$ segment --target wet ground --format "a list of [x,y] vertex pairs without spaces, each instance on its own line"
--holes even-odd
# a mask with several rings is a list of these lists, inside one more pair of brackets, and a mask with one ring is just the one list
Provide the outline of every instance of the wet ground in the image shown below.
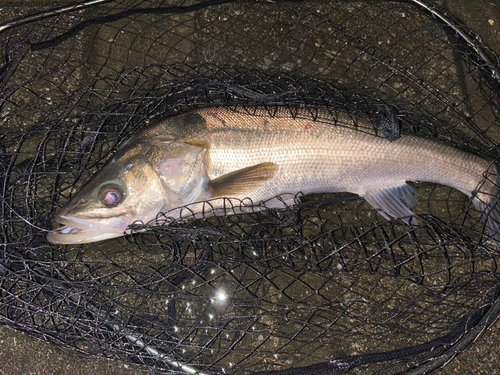
[[[71,353],[66,353],[52,345],[34,339],[28,336],[5,327],[1,327],[0,332],[0,374],[113,374],[145,374],[150,373],[142,367],[123,364],[99,358],[83,358]],[[492,374],[500,372],[500,361],[498,349],[500,345],[500,322],[497,322],[474,343],[469,349],[437,373],[442,375],[461,374]],[[500,53],[500,4],[496,1],[482,1],[467,2],[456,0],[448,0],[447,4],[456,16],[463,21],[480,36],[485,44]],[[24,5],[20,6],[21,1],[0,1],[0,22],[15,18],[30,9],[37,9],[42,3],[45,7],[49,2],[34,1],[30,2],[23,1]],[[51,4],[61,4],[59,0]]]

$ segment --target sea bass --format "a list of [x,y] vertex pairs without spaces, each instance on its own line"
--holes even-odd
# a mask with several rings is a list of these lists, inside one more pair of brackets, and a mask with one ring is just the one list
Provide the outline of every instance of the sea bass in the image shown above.
[[[137,221],[148,223],[156,219],[159,212],[174,217],[183,216],[178,208],[192,203],[191,213],[207,209],[200,202],[212,199],[210,206],[215,214],[225,214],[223,198],[249,199],[256,203],[268,200],[285,193],[303,193],[348,192],[360,195],[386,219],[400,219],[410,225],[416,225],[416,220],[411,209],[417,202],[415,188],[407,184],[408,181],[437,183],[455,188],[468,196],[477,210],[482,211],[487,233],[498,240],[500,209],[497,204],[498,191],[496,166],[492,162],[442,143],[421,137],[405,135],[393,141],[376,135],[372,120],[340,112],[335,115],[319,112],[314,117],[305,108],[293,115],[285,109],[278,109],[272,116],[264,109],[222,108],[207,108],[169,118],[146,128],[127,142],[61,210],[55,220],[61,225],[48,233],[48,241],[55,244],[66,244],[96,242],[124,235],[129,225]],[[276,200],[270,206],[279,207],[293,202]]]

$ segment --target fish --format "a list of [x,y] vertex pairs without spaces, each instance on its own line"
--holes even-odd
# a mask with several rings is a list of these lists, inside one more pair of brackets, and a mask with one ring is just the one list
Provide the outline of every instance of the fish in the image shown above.
[[[211,212],[216,216],[238,211],[227,209],[227,198],[250,202],[254,205],[267,201],[262,207],[282,208],[295,203],[289,199],[275,199],[279,195],[348,192],[361,196],[386,220],[400,220],[413,227],[418,223],[412,209],[417,203],[417,189],[407,182],[429,182],[449,186],[465,194],[480,213],[487,233],[500,244],[497,168],[493,162],[440,141],[408,133],[391,140],[379,135],[371,118],[341,111],[325,111],[302,108],[294,112],[278,106],[272,113],[264,108],[210,107],[172,116],[147,126],[129,139],[115,154],[62,208],[54,220],[59,225],[48,233],[47,240],[53,244],[75,244],[95,242],[123,236],[133,222],[154,223],[160,213],[168,217],[181,218],[188,212],[193,217],[201,217]],[[180,209],[188,205],[190,210]]]

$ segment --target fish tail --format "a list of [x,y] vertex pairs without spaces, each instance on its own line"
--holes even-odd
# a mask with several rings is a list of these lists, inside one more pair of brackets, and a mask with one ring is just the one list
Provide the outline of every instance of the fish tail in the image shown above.
[[472,198],[472,202],[475,208],[482,213],[481,219],[485,226],[485,232],[496,244],[497,247],[500,251],[500,207],[499,190],[498,177],[495,176],[495,182],[490,179],[485,179],[485,180],[481,187]]

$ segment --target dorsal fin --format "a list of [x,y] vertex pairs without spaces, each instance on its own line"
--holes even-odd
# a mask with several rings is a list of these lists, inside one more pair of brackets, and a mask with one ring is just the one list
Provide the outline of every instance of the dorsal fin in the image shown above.
[[205,118],[197,112],[190,112],[188,113],[155,121],[135,136],[138,140],[160,137],[172,138],[172,140],[180,140],[185,138],[192,134],[196,134],[205,130],[207,127]]

